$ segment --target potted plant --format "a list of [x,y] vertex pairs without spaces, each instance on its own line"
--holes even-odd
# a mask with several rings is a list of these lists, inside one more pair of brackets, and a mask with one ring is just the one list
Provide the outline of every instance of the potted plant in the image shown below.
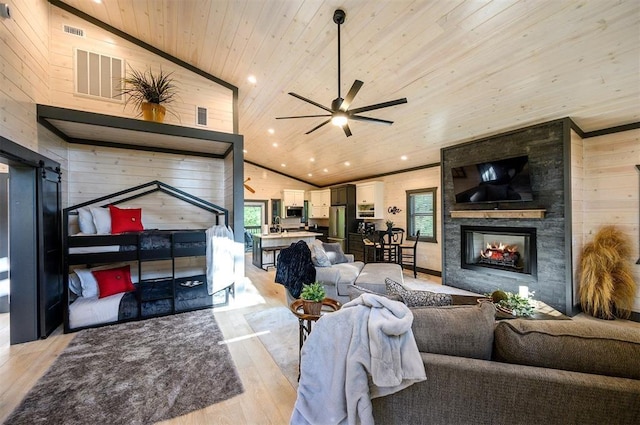
[[326,295],[325,289],[322,283],[316,281],[310,284],[304,284],[300,296],[303,301],[303,310],[305,314],[309,314],[319,316],[321,311],[322,303]]
[[386,231],[391,232],[394,225],[394,222],[390,220],[388,220],[385,222],[387,229],[388,230]]
[[530,303],[530,299],[522,297],[518,294],[507,292],[501,290],[497,290],[492,293],[486,295],[495,304],[497,309],[511,315],[518,316],[532,316],[534,312],[534,306]]
[[130,68],[130,75],[123,79],[123,87],[120,92],[123,95],[128,95],[125,100],[125,105],[131,102],[140,109],[140,115],[146,120],[158,122],[163,122],[166,111],[165,105],[173,101],[176,94],[176,88],[174,80],[171,76],[174,73],[164,73],[161,68],[158,74],[154,74],[150,69],[144,72]]

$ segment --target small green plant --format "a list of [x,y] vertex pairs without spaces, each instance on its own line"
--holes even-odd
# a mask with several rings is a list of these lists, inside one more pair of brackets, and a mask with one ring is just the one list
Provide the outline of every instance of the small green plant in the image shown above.
[[305,300],[316,302],[321,302],[325,298],[326,294],[325,288],[322,283],[316,281],[310,284],[305,284],[302,289],[300,297]]
[[496,305],[511,311],[515,316],[533,316],[534,308],[530,301],[534,293],[530,293],[529,298],[522,297],[518,294],[497,290],[490,294],[485,295],[492,300]]

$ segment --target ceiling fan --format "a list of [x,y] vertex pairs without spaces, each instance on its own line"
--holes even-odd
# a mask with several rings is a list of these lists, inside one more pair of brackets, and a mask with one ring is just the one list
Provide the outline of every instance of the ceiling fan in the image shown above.
[[340,67],[341,63],[340,56],[340,26],[344,23],[346,14],[343,10],[339,9],[334,11],[333,20],[338,25],[338,97],[332,101],[330,108],[320,104],[302,96],[292,92],[287,93],[290,95],[320,108],[328,112],[330,114],[277,117],[276,119],[311,118],[322,117],[330,117],[304,134],[309,134],[330,122],[337,126],[341,126],[347,138],[352,135],[348,123],[349,120],[370,122],[381,124],[390,125],[394,122],[392,121],[356,115],[360,113],[402,104],[407,103],[407,99],[403,98],[395,100],[352,109],[349,109],[356,95],[364,83],[359,80],[355,80],[345,98],[342,98],[340,90],[341,84]]
[[255,192],[255,191],[252,187],[247,184],[247,182],[251,180],[251,179],[249,176],[244,182],[243,184],[245,189],[247,189],[250,193],[254,194]]

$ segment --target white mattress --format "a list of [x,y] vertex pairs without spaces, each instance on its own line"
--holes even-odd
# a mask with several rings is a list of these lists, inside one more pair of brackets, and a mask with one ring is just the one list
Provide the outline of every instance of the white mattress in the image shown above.
[[124,293],[120,293],[103,298],[93,297],[86,298],[82,297],[77,298],[69,307],[69,325],[71,329],[75,328],[118,321],[119,305]]

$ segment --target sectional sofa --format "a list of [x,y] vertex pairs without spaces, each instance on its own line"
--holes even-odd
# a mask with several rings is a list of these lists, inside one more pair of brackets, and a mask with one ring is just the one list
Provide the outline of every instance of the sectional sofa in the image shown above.
[[473,306],[422,307],[412,309],[414,314],[413,331],[426,369],[427,379],[393,395],[373,399],[375,423],[392,424],[623,424],[640,423],[640,330],[592,320],[540,320],[512,319],[495,322],[495,307],[490,303]]

